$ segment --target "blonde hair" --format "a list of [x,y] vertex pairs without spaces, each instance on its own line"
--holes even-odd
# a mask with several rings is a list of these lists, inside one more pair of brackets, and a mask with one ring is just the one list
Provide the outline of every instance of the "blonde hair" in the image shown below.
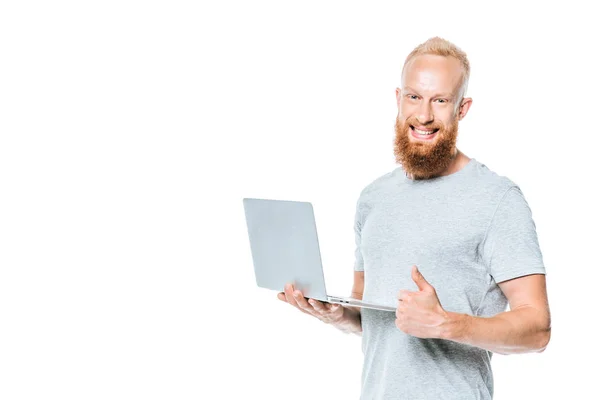
[[470,73],[470,65],[466,53],[452,43],[440,37],[433,37],[417,46],[406,58],[402,71],[402,76],[403,78],[406,66],[412,59],[420,55],[424,55],[428,54],[433,55],[437,55],[447,57],[452,57],[458,60],[461,64],[463,71],[459,101],[466,94]]

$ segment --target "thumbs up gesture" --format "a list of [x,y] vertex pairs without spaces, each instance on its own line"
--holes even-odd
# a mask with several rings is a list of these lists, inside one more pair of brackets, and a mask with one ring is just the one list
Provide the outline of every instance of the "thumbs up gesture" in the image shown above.
[[396,317],[395,324],[399,329],[408,334],[421,338],[441,338],[442,326],[448,319],[448,315],[441,305],[434,287],[428,282],[418,269],[416,265],[413,264],[411,274],[413,279],[419,290],[417,291],[400,290],[398,297],[398,305],[396,311]]

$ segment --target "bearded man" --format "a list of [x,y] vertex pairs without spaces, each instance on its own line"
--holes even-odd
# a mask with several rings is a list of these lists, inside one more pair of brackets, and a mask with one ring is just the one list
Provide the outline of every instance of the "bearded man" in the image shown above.
[[494,390],[491,359],[493,353],[504,354],[542,352],[549,343],[551,327],[544,266],[531,211],[519,186],[508,178],[497,174],[475,159],[466,156],[456,146],[459,122],[468,114],[473,99],[465,97],[470,73],[470,65],[465,53],[447,40],[435,36],[417,47],[407,56],[402,72],[402,84],[396,91],[398,110],[395,127],[394,154],[399,167],[373,181],[361,191],[356,207],[355,228],[356,245],[352,296],[373,304],[389,304],[397,308],[395,313],[364,308],[359,309],[307,299],[289,283],[277,298],[343,331],[361,335],[364,358],[361,399],[492,399]]

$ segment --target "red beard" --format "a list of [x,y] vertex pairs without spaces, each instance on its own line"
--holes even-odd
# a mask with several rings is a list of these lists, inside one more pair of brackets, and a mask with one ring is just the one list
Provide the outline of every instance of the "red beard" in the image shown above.
[[458,117],[449,126],[445,126],[440,122],[436,120],[431,124],[427,125],[427,129],[438,129],[437,136],[430,141],[432,142],[418,141],[408,136],[412,135],[410,126],[422,126],[413,118],[408,118],[403,124],[397,116],[395,127],[396,135],[394,145],[395,162],[401,164],[406,173],[410,174],[413,179],[428,179],[439,176],[450,166],[456,154],[456,143],[458,132]]

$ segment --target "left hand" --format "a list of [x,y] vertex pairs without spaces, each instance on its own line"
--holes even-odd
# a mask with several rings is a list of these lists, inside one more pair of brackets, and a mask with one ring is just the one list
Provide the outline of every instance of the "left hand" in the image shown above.
[[413,265],[411,275],[419,290],[415,292],[404,290],[400,290],[398,297],[399,302],[396,311],[396,317],[395,324],[399,329],[408,334],[421,338],[441,338],[442,326],[447,320],[448,315],[441,305],[434,287],[428,283],[415,265]]

